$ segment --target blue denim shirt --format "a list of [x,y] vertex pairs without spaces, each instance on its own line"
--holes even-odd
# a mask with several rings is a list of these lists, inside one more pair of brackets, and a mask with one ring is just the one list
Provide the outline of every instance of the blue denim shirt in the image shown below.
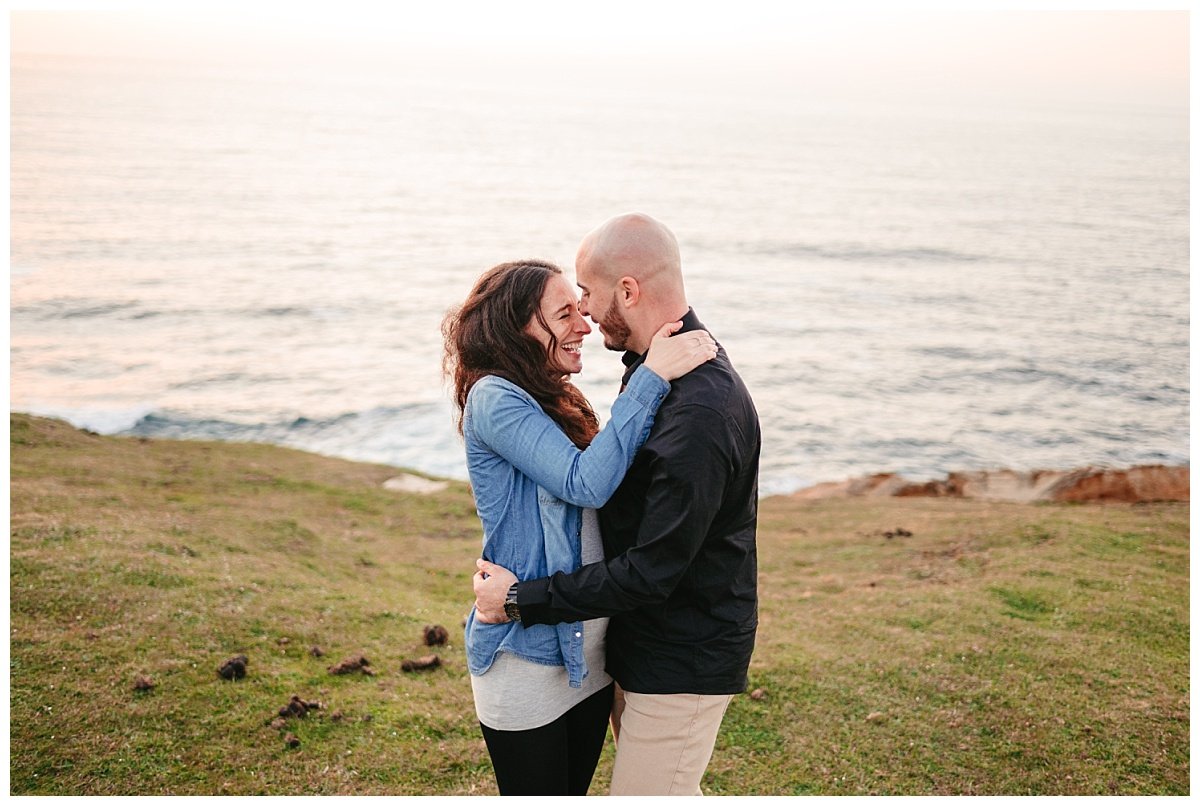
[[[652,427],[655,414],[671,386],[647,367],[638,368],[613,405],[610,420],[586,450],[580,451],[528,393],[516,385],[495,375],[479,379],[468,394],[463,425],[469,475],[483,531],[483,558],[508,569],[523,581],[576,570],[581,566],[581,508],[602,506],[617,488]],[[582,622],[524,626],[517,623],[486,624],[478,621],[473,608],[465,628],[468,669],[475,676],[488,671],[498,651],[507,651],[530,662],[566,667],[570,686],[579,688],[588,671],[583,657]]]

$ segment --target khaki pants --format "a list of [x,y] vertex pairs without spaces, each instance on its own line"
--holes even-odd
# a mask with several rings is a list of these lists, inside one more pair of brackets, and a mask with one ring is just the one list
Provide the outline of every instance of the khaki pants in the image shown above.
[[699,784],[710,760],[720,725],[733,695],[665,694],[642,694],[623,691],[616,685],[611,725],[617,746],[610,795],[702,795]]

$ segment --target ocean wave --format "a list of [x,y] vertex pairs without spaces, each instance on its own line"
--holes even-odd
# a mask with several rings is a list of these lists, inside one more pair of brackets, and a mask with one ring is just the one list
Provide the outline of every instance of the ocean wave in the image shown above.
[[270,420],[244,422],[218,417],[207,417],[169,410],[146,411],[135,423],[120,431],[106,432],[135,436],[276,444],[341,458],[409,468],[434,475],[462,479],[467,478],[462,446],[455,432],[447,403],[415,403],[348,412],[324,417],[289,415]]
[[177,316],[201,313],[198,309],[173,309],[168,311],[147,307],[142,302],[134,301],[98,300],[90,298],[65,298],[59,297],[28,304],[11,306],[10,313],[14,318],[29,317],[39,321],[47,321],[112,318],[123,320],[142,320],[154,318],[169,314]]
[[808,243],[752,242],[739,241],[729,244],[738,253],[782,257],[807,258],[845,262],[894,263],[927,263],[952,264],[973,263],[985,261],[999,263],[1010,262],[1008,258],[1001,256],[970,253],[935,247],[905,247],[889,248],[851,243]]
[[316,306],[294,305],[281,305],[277,306],[241,308],[232,312],[233,314],[250,318],[280,319],[289,318],[300,318],[325,321],[329,320],[346,318],[349,314],[345,308],[324,305]]
[[912,370],[899,386],[904,390],[902,397],[915,393],[960,400],[963,410],[987,414],[986,421],[992,416],[1001,417],[1016,413],[1049,417],[1045,407],[1051,404],[1056,410],[1066,406],[1095,408],[1103,400],[1114,413],[1144,420],[1159,411],[1186,411],[1189,401],[1188,389],[1170,384],[1148,386],[1141,377],[1130,372],[1098,371],[1088,366],[1079,366],[1076,372],[1065,368],[1006,366],[967,366],[987,363],[985,359],[973,360],[961,357],[937,364],[937,371]]
[[959,346],[915,346],[908,348],[913,354],[959,361],[969,361],[974,362],[991,361],[1006,358],[1007,354],[1003,351],[991,349],[987,350],[976,350]]
[[22,407],[20,411],[38,416],[49,417],[63,420],[78,428],[85,429],[108,435],[125,433],[150,414],[152,407],[144,405],[106,409],[107,408],[75,408],[34,404]]
[[245,310],[244,313],[248,315],[267,317],[283,317],[298,316],[311,317],[315,315],[311,308],[299,306],[281,306],[277,307],[255,308]]
[[11,307],[10,314],[15,317],[28,317],[41,321],[114,318],[120,320],[136,321],[167,317],[178,318],[213,314],[251,319],[299,318],[321,320],[343,318],[347,315],[344,309],[328,306],[286,305],[221,309],[218,305],[207,309],[192,307],[175,307],[165,308],[149,307],[138,301],[99,300],[88,298],[63,298],[59,297]]
[[63,319],[78,319],[104,317],[139,307],[138,303],[129,301],[118,302],[114,301],[105,302],[89,299],[56,298],[26,305],[18,305],[11,307],[10,312],[13,316],[32,316],[40,320]]
[[278,375],[254,374],[242,372],[227,372],[220,374],[190,378],[186,380],[172,383],[165,387],[170,391],[178,391],[204,389],[214,385],[251,387],[257,384],[288,381],[290,376],[284,375]]

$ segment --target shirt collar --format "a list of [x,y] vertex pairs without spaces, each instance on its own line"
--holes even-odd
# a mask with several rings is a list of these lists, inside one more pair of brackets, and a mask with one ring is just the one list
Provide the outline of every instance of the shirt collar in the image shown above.
[[[628,351],[623,354],[622,359],[627,369],[622,378],[622,386],[626,385],[634,372],[644,361],[646,357],[646,352],[640,354]],[[682,318],[682,326],[675,335],[686,332],[706,329],[696,315],[693,309],[689,307],[687,312]]]

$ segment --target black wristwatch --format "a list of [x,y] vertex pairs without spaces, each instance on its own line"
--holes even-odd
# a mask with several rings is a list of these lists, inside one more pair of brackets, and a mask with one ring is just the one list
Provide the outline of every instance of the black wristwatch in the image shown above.
[[518,622],[521,620],[520,611],[517,602],[517,593],[519,582],[514,582],[510,587],[507,593],[504,605],[504,610],[505,614],[510,620]]

